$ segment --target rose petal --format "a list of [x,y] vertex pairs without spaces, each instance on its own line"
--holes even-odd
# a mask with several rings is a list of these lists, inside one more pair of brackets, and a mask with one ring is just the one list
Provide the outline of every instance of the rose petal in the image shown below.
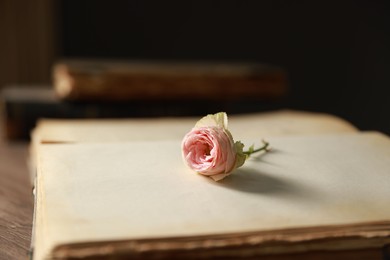
[[208,176],[211,178],[215,181],[219,181],[230,175],[230,173],[223,173],[225,174],[220,174]]
[[195,126],[196,128],[205,127],[211,127],[215,126],[225,128],[223,129],[227,129],[228,127],[228,118],[226,113],[224,112],[220,112],[215,114],[210,114],[202,118],[197,122]]

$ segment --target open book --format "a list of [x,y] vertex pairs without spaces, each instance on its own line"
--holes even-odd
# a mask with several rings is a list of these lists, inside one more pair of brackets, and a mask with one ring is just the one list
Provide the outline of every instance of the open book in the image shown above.
[[[90,140],[83,139],[81,129],[77,140],[64,139],[61,144],[61,133],[54,139],[43,141],[47,133],[43,123],[34,138],[43,138],[34,145],[37,173],[34,236],[34,259],[65,259],[102,257],[121,258],[168,258],[251,257],[285,253],[314,252],[320,250],[345,250],[371,248],[379,248],[390,241],[389,175],[390,163],[390,138],[379,133],[360,133],[345,123],[345,131],[294,135],[264,135],[258,130],[259,137],[241,138],[245,144],[259,143],[261,137],[267,138],[273,148],[272,152],[251,158],[244,166],[219,183],[188,170],[181,159],[180,136],[163,140],[127,139],[122,136],[116,140],[106,141],[102,132],[100,139]],[[232,134],[235,118],[231,117]],[[242,121],[243,127],[250,122]],[[180,127],[177,120],[173,125]]]

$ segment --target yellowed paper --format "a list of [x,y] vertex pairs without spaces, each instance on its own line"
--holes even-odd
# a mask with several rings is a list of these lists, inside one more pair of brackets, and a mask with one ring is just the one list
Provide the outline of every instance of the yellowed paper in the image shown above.
[[[42,195],[38,197],[37,246],[35,252],[36,259],[46,259],[56,246],[70,243],[151,238],[190,237],[214,234],[227,234],[240,232],[361,223],[390,220],[390,210],[388,206],[390,195],[390,139],[378,133],[345,134],[303,137],[281,137],[269,138],[273,151],[260,157],[253,157],[242,167],[221,182],[214,182],[187,169],[181,158],[180,141],[64,144],[40,145],[38,171],[38,188]],[[247,146],[258,140],[243,140]]]
[[[31,175],[32,183],[34,183],[36,163],[37,147],[40,143],[61,143],[100,142],[135,141],[176,140],[181,140],[188,131],[193,128],[195,124],[200,118],[186,117],[188,118],[164,118],[142,119],[112,119],[98,120],[94,119],[86,120],[45,119],[40,121],[37,127],[32,134],[32,143],[30,147],[30,157]],[[346,121],[334,116],[326,114],[288,110],[278,111],[248,114],[236,115],[229,116],[229,128],[235,139],[240,140],[247,138],[252,138],[259,141],[263,138],[274,136],[297,135],[309,135],[327,133],[342,133],[357,132],[356,128]]]
[[[182,138],[195,124],[200,118],[192,118],[185,118],[137,119],[97,120],[64,120],[46,119],[40,122],[33,134],[33,140],[39,142],[99,142],[145,140],[177,140]],[[349,123],[337,117],[325,114],[285,110],[272,112],[237,115],[229,115],[229,128],[235,138],[239,140],[246,138],[259,138],[271,136],[292,135],[302,135],[326,133],[337,133],[354,132],[358,130]]]

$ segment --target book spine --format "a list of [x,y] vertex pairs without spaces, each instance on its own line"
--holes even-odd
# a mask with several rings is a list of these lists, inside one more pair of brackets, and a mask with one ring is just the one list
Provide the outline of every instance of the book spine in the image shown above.
[[167,68],[161,65],[160,69],[151,70],[147,68],[135,69],[138,67],[122,67],[114,66],[99,70],[93,69],[99,65],[86,64],[78,66],[64,63],[55,65],[53,73],[55,90],[58,96],[65,100],[115,100],[156,99],[160,100],[171,99],[187,99],[230,100],[240,98],[279,98],[286,94],[287,88],[286,74],[283,70],[274,68],[264,68],[257,70],[249,66],[245,67],[231,68],[227,71],[221,70],[218,66],[208,68],[196,67],[175,73],[174,68]]

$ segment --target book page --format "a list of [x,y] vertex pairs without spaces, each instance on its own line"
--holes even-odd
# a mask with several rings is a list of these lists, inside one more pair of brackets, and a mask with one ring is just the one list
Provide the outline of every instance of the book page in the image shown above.
[[[32,184],[35,177],[36,159],[36,150],[40,143],[65,143],[94,142],[136,141],[175,140],[181,140],[187,132],[189,132],[200,118],[188,117],[183,118],[160,118],[138,119],[62,119],[45,119],[40,121],[32,133],[32,142],[30,146],[30,163]],[[235,139],[240,140],[247,138],[251,138],[259,140],[273,136],[296,135],[313,135],[324,133],[342,133],[357,132],[358,130],[348,122],[340,118],[327,114],[286,110],[249,114],[235,115],[229,116],[229,128]]]
[[[129,142],[115,143],[51,144],[40,146],[38,174],[38,187],[43,195],[38,204],[42,203],[38,217],[44,220],[40,239],[45,241],[45,246],[38,245],[36,251],[38,255],[46,255],[56,246],[70,243],[99,241],[183,237],[285,229],[289,228],[312,227],[384,221],[390,220],[390,210],[388,206],[390,175],[390,138],[378,133],[356,133],[305,137],[277,137],[268,139],[273,149],[270,153],[250,158],[244,166],[222,181],[215,182],[188,169],[181,159],[180,141]],[[258,140],[243,140],[247,146]]]
[[[90,120],[64,120],[46,119],[40,122],[37,129],[33,132],[33,140],[40,142],[101,142],[143,140],[174,140],[181,139],[195,124],[200,118],[188,117],[186,118],[164,118],[144,119]],[[358,130],[346,121],[334,116],[326,114],[284,110],[271,112],[237,115],[229,115],[229,128],[235,138],[239,139],[250,138],[259,138],[271,136],[292,135],[302,135],[326,133],[333,133],[354,132]]]

